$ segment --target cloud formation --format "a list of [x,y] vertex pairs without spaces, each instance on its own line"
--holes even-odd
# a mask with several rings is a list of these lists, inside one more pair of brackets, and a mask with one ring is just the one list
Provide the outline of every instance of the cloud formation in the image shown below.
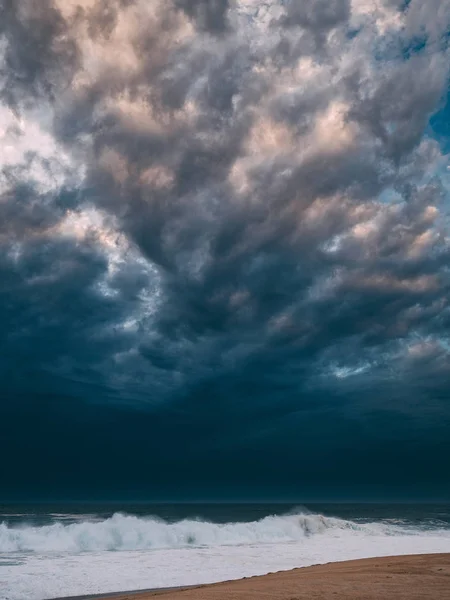
[[390,0],[314,0],[310,2],[237,0],[118,0],[106,3],[100,0],[4,0],[0,5],[0,136],[3,144],[0,156],[1,335],[6,352],[2,365],[5,412],[12,398],[28,398],[27,407],[47,397],[74,398],[74,402],[141,410],[171,438],[185,426],[199,433],[191,453],[214,450],[226,456],[244,448],[250,457],[264,447],[277,456],[315,451],[319,466],[334,447],[346,454],[345,441],[350,430],[355,447],[379,448],[395,439],[414,444],[445,443],[450,423],[447,395],[449,370],[448,159],[429,126],[429,119],[441,109],[448,89],[450,3]]

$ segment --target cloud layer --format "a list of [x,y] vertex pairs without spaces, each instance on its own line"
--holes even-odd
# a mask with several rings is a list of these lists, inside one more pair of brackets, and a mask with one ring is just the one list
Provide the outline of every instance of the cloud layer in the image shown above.
[[422,453],[440,456],[448,439],[449,324],[448,156],[428,122],[444,105],[449,79],[450,1],[334,0],[256,2],[252,0],[118,0],[106,3],[100,0],[4,0],[0,5],[0,197],[0,283],[3,399],[2,410],[14,427],[46,403],[65,432],[79,410],[81,429],[98,422],[90,412],[140,414],[156,448],[176,470],[187,458],[208,464],[207,453],[214,455],[224,478],[242,452],[253,470],[262,451],[267,462],[308,455],[316,459],[298,475],[313,480],[322,470],[331,482],[330,452],[337,452],[345,476],[352,472],[354,449],[381,457],[399,439],[409,451],[397,451],[397,465]]

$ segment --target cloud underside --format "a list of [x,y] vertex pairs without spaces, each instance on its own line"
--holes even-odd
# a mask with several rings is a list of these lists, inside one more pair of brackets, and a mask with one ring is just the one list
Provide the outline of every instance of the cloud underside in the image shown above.
[[74,402],[129,406],[147,411],[160,423],[185,423],[213,447],[253,448],[284,433],[291,453],[300,430],[305,440],[314,427],[328,439],[400,439],[412,440],[429,434],[443,440],[448,423],[449,327],[448,159],[428,128],[429,118],[441,108],[448,84],[450,1],[332,0],[261,2],[250,0],[119,0],[109,2],[98,0],[4,0],[0,5],[0,140],[0,301],[3,308],[0,331],[5,351],[1,365],[5,407],[12,398],[70,398]]

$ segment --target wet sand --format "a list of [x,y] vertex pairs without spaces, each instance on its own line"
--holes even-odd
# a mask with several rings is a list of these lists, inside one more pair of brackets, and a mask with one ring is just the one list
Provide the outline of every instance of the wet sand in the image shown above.
[[165,600],[340,600],[450,600],[450,554],[433,554],[365,559],[307,567],[237,580],[206,585],[135,592],[127,592],[105,595],[77,597],[89,600],[98,598],[116,600],[154,600],[156,596],[163,596]]

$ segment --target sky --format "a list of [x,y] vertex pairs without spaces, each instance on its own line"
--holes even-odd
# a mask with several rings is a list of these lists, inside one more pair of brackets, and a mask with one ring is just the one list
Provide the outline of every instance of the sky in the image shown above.
[[450,190],[450,0],[272,0],[0,0],[0,498],[141,498],[152,499],[450,498],[450,249],[449,226]]

